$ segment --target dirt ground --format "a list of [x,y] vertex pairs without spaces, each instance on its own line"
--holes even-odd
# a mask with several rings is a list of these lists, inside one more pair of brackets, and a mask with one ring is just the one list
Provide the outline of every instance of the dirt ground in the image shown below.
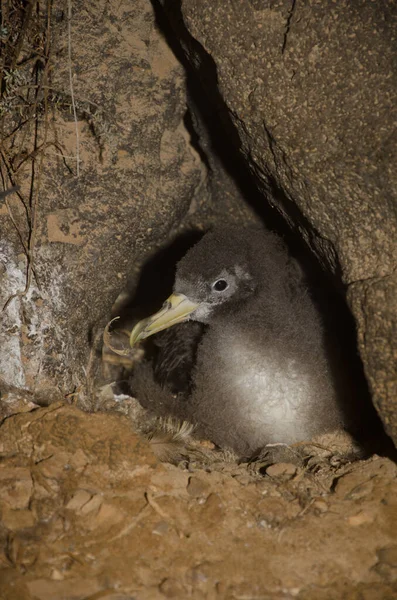
[[0,434],[1,525],[0,542],[0,600],[152,600],[172,598],[243,600],[297,599],[302,600],[383,600],[397,598],[397,466],[389,459],[376,456],[366,460],[342,464],[335,460],[310,460],[305,469],[282,463],[260,470],[257,465],[240,465],[224,459],[203,465],[192,463],[177,466],[157,461],[149,442],[134,431],[130,417],[115,413],[85,413],[73,406],[57,404],[35,410],[30,402],[12,404],[8,398],[9,415],[2,423]]

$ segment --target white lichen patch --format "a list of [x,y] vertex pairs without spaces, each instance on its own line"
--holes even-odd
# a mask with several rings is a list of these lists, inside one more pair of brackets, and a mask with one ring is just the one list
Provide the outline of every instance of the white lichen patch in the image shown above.
[[[66,346],[63,332],[57,323],[56,315],[63,309],[62,288],[64,276],[60,265],[53,265],[52,271],[51,284],[44,289],[39,290],[32,277],[31,284],[26,294],[13,297],[8,303],[2,314],[0,329],[0,377],[7,384],[21,388],[32,387],[32,382],[39,378],[46,357],[50,349],[57,347],[58,351],[56,356],[59,360],[59,368],[63,369],[63,358]],[[0,262],[1,278],[0,301],[2,307],[12,295],[23,292],[26,282],[26,260],[16,257],[14,248],[2,240],[0,244]]]
[[42,247],[37,254],[37,260],[44,259],[48,269],[51,273],[46,286],[41,286],[40,290],[33,284],[23,300],[24,307],[26,336],[33,343],[34,347],[30,353],[29,363],[29,372],[37,377],[41,374],[43,364],[50,351],[52,355],[56,360],[57,368],[60,372],[64,370],[64,359],[67,345],[65,337],[66,333],[58,322],[57,316],[61,314],[64,309],[64,303],[62,294],[65,278],[64,269],[58,264],[54,264],[53,257],[45,257],[46,250]]
[[[11,385],[19,387],[25,387],[25,376],[22,362],[21,347],[21,325],[20,300],[17,296],[9,302],[7,307],[3,310],[0,325],[0,376],[2,380]],[[2,308],[8,299],[13,295],[23,290],[25,286],[26,276],[26,264],[16,262],[13,247],[4,241],[0,241],[0,267],[1,271],[0,302]]]

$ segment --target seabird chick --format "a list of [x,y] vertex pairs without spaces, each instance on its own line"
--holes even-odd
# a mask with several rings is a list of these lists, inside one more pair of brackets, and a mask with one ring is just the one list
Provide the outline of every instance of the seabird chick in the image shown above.
[[[206,325],[198,345],[192,375],[192,389],[185,398],[162,390],[159,412],[193,423],[196,433],[222,447],[231,448],[241,456],[250,457],[266,445],[274,443],[292,444],[338,428],[344,423],[325,348],[323,327],[317,308],[309,294],[300,267],[288,254],[284,244],[278,236],[259,227],[243,229],[228,227],[216,227],[191,248],[177,266],[174,291],[157,313],[139,322],[131,332],[131,345],[169,327],[191,320]],[[149,408],[156,410],[152,403]]]

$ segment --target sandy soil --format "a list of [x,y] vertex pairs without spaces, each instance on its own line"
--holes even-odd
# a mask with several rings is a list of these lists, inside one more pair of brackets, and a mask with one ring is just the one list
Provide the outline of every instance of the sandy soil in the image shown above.
[[0,600],[152,600],[170,598],[244,600],[305,599],[391,600],[397,596],[397,467],[390,459],[378,457],[341,465],[338,461],[312,461],[311,468],[298,468],[290,464],[274,464],[264,472],[255,465],[240,465],[220,459],[204,466],[192,463],[175,466],[157,461],[149,443],[133,431],[131,419],[120,414],[80,412],[76,407],[57,404],[33,410],[26,402],[21,413],[8,416],[1,425],[0,440],[1,519],[0,550]]

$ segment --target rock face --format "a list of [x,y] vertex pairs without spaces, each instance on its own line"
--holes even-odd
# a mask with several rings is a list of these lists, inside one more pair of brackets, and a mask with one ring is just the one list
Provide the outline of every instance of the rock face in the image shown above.
[[[46,119],[40,111],[37,123],[38,144],[45,142],[46,153],[32,166],[31,160],[19,165],[19,157],[35,148],[35,120],[30,122],[4,141],[3,150],[17,170],[10,166],[11,182],[20,186],[20,192],[0,199],[0,229],[1,307],[9,300],[2,315],[0,357],[0,376],[5,384],[30,390],[50,400],[77,391],[84,403],[87,393],[86,383],[95,354],[94,333],[109,315],[112,304],[141,259],[177,226],[194,202],[198,204],[204,193],[205,168],[190,143],[190,136],[185,127],[186,91],[184,71],[155,26],[155,17],[150,3],[140,0],[134,3],[122,2],[109,15],[107,2],[74,2],[70,31],[71,65],[68,60],[68,29],[63,3],[55,3],[52,16],[51,96],[47,97],[48,109]],[[35,240],[32,263],[32,279],[25,293],[27,261],[21,241],[27,246],[32,226]],[[76,132],[69,75],[73,81],[78,136],[79,176],[76,171]],[[18,114],[12,106],[4,118],[9,127]],[[28,206],[28,223],[22,203]],[[29,203],[32,188],[34,201]],[[37,171],[33,184],[33,167]]]
[[[204,227],[218,215],[229,213],[238,220],[248,213],[235,184],[214,156],[204,161],[192,140],[192,117],[187,102],[186,73],[157,26],[155,11],[148,1],[122,2],[113,8],[102,0],[95,2],[73,2],[70,22],[62,2],[52,3],[49,30],[47,14],[40,12],[36,15],[23,10],[5,15],[5,28],[13,34],[5,40],[5,90],[0,99],[0,122],[3,141],[1,164],[4,188],[19,186],[18,192],[5,196],[0,189],[0,307],[5,306],[0,327],[0,390],[10,403],[19,389],[48,403],[73,393],[86,408],[92,408],[92,383],[100,358],[101,334],[113,304],[127,283],[133,288],[142,263],[181,228]],[[36,81],[31,81],[30,61],[36,52],[40,67]],[[18,55],[10,42],[21,34]],[[29,90],[38,89],[36,98]]]
[[291,0],[224,2],[220,0],[184,0],[181,8],[180,2],[162,0],[161,5],[180,39],[191,65],[199,74],[220,116],[262,191],[290,224],[296,228],[329,271],[346,287],[348,301],[356,320],[360,352],[376,406],[390,435],[397,441],[396,329],[397,325],[396,220],[396,169],[397,157],[395,123],[396,56],[395,52],[396,6],[394,2],[299,2]]

